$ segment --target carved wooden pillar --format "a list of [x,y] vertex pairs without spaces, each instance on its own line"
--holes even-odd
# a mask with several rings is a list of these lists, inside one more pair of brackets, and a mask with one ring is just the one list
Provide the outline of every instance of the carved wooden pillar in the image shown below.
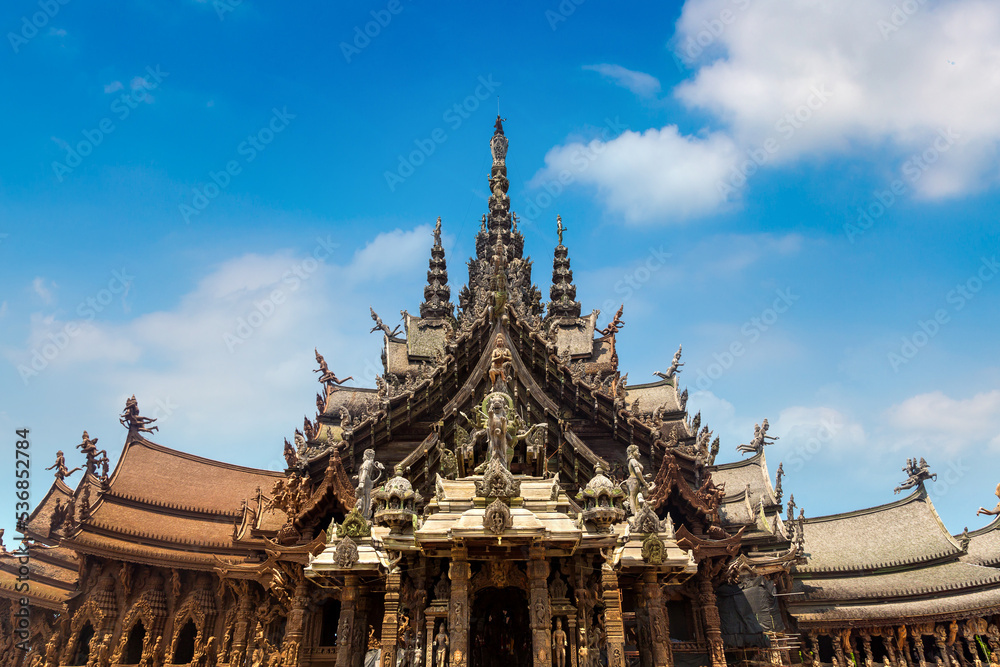
[[[341,606],[337,637],[336,667],[354,667],[361,664],[364,655],[356,656],[356,645],[357,625],[365,625],[358,617],[358,577],[354,575],[346,575],[344,585],[341,591]],[[361,633],[363,637],[365,631],[362,626]]]
[[874,663],[874,659],[871,646],[871,635],[867,632],[861,632],[862,648],[864,655],[864,664],[869,667],[873,667]]
[[594,600],[591,590],[586,587],[586,580],[582,573],[582,565],[578,562],[575,577],[575,595],[577,606],[577,627],[574,639],[576,646],[576,650],[573,655],[575,661],[573,667],[589,667],[591,660],[588,643],[593,630],[591,626],[591,616],[594,605]]
[[699,579],[699,598],[704,619],[706,638],[709,645],[711,663],[712,667],[725,667],[726,665],[721,629],[721,621],[718,610],[714,588],[709,571],[710,565],[709,561],[703,560],[700,564],[698,575]]
[[401,575],[397,567],[386,576],[386,585],[384,601],[384,612],[381,633],[381,667],[395,667],[396,661],[398,634],[398,627]]
[[806,652],[807,660],[805,662],[814,666],[814,667],[818,667],[820,663],[819,656],[819,648],[817,635],[815,631],[810,631],[807,636],[806,641]]
[[426,633],[424,645],[425,649],[424,657],[427,667],[436,667],[434,664],[434,657],[433,653],[434,647],[433,640],[435,633],[435,618],[429,616],[426,620]]
[[605,625],[608,667],[624,667],[624,628],[622,615],[621,600],[617,574],[606,562],[602,567],[602,574],[603,594],[605,605]]
[[673,663],[672,651],[669,634],[669,623],[661,589],[655,572],[650,571],[643,574],[643,595],[646,599],[649,622],[650,637],[652,642],[653,664],[659,667],[672,667]]
[[242,667],[247,650],[247,641],[250,631],[250,625],[253,609],[251,596],[248,589],[241,589],[237,605],[236,618],[234,630],[234,637],[230,654],[229,663],[235,667]]
[[285,633],[281,648],[284,667],[289,667],[300,664],[301,648],[305,630],[305,615],[309,600],[307,583],[304,579],[297,584],[292,601],[292,605],[287,618]]
[[577,629],[577,619],[572,616],[567,617],[567,626],[566,631],[569,645],[567,649],[569,653],[570,667],[578,667],[578,661],[579,645]]
[[423,667],[423,650],[424,642],[422,629],[425,619],[425,611],[427,603],[426,580],[426,561],[424,557],[420,556],[411,576],[415,587],[414,604],[415,608],[412,612],[413,618],[411,625],[413,632],[413,645],[409,647],[412,660],[413,667]]
[[449,570],[449,577],[451,581],[451,590],[448,621],[449,643],[450,656],[449,667],[466,667],[468,663],[469,588],[470,568],[467,548],[453,545]]
[[529,560],[527,565],[529,582],[529,603],[532,634],[532,642],[535,667],[548,667],[551,663],[551,613],[547,581],[549,573],[549,564],[545,557],[544,547],[538,546],[532,546],[529,551]]
[[923,644],[923,636],[920,630],[916,628],[912,628],[911,638],[915,648],[919,663],[919,667],[926,667],[926,662]]
[[846,654],[844,648],[844,644],[842,631],[833,631],[831,638],[835,654],[838,661],[839,667],[847,667]]

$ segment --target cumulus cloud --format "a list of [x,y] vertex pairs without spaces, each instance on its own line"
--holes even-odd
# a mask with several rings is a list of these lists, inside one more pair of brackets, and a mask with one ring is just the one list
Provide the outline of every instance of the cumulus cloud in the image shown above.
[[953,454],[963,450],[981,447],[987,445],[1000,450],[1000,389],[976,394],[968,398],[953,398],[940,391],[919,394],[891,407],[887,412],[888,421],[899,433],[898,447],[917,448],[920,452],[943,451]]
[[[898,3],[893,0],[818,0],[808,3],[789,3],[782,0],[688,0],[676,25],[674,43],[678,58],[692,67],[692,75],[673,90],[673,95],[689,108],[710,118],[705,132],[680,135],[673,126],[620,137],[607,145],[610,157],[597,160],[583,182],[598,186],[610,210],[625,214],[627,221],[663,222],[711,213],[740,198],[748,178],[759,169],[772,169],[808,159],[877,153],[887,169],[894,169],[917,196],[931,200],[960,195],[996,184],[1000,115],[992,112],[1000,103],[1000,4],[980,0]],[[619,147],[636,152],[641,163],[656,170],[651,175],[615,160]],[[552,162],[577,146],[571,143],[551,150]]]
[[715,211],[726,202],[726,196],[718,187],[738,160],[737,147],[729,136],[721,133],[712,133],[696,137],[683,135],[672,125],[661,129],[650,129],[642,133],[627,131],[610,140],[594,139],[587,143],[575,142],[553,148],[545,155],[545,166],[532,181],[532,185],[561,179],[561,175],[570,174],[574,183],[595,186],[611,211],[623,216],[627,223],[640,224],[677,221]]
[[599,64],[584,66],[584,70],[597,72],[617,85],[625,88],[637,95],[644,97],[654,97],[660,92],[661,86],[658,79],[649,74],[630,70],[617,64]]
[[44,278],[40,277],[36,277],[31,283],[32,291],[46,304],[52,303],[53,299],[52,289],[54,284],[46,282]]
[[[380,234],[353,254],[344,253],[330,237],[318,239],[314,251],[303,254],[285,250],[235,257],[215,266],[172,307],[123,320],[100,315],[88,321],[35,314],[24,348],[4,352],[14,366],[30,364],[33,351],[54,351],[43,369],[27,381],[31,389],[58,376],[61,388],[84,390],[88,399],[111,405],[123,404],[124,398],[135,392],[142,406],[158,412],[164,425],[156,439],[167,445],[223,459],[235,458],[234,441],[276,441],[272,457],[248,452],[246,462],[251,465],[281,465],[278,425],[285,425],[282,435],[290,435],[304,414],[314,414],[314,345],[342,378],[353,374],[355,386],[374,386],[374,374],[382,372],[380,338],[369,334],[368,306],[373,305],[391,325],[397,318],[392,314],[422,299],[419,277],[425,268],[432,242],[430,225]],[[385,281],[412,287],[386,295]]]

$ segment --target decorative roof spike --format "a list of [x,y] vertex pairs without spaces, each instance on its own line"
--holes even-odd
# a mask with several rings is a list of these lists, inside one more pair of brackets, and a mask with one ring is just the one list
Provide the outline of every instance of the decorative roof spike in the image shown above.
[[431,251],[427,276],[427,284],[424,289],[424,301],[420,306],[420,318],[440,319],[453,317],[454,306],[450,301],[450,289],[448,285],[448,275],[446,266],[445,253],[441,240],[441,218],[438,217],[433,231],[434,241]]
[[559,242],[554,251],[552,282],[550,290],[550,302],[548,306],[548,317],[555,317],[579,318],[581,313],[581,303],[575,300],[576,292],[576,287],[573,283],[573,276],[568,255],[568,250],[563,243],[563,234],[566,230],[562,223],[561,216],[557,215],[557,231]]
[[782,500],[782,478],[784,474],[783,467],[783,463],[779,463],[779,465],[776,474],[776,480],[775,489],[776,502],[780,504]]
[[924,480],[936,480],[937,475],[929,473],[929,466],[922,456],[919,461],[915,458],[911,459],[907,459],[907,463],[901,470],[908,474],[908,479],[894,489],[894,493],[897,494],[902,491],[918,486],[922,489]]

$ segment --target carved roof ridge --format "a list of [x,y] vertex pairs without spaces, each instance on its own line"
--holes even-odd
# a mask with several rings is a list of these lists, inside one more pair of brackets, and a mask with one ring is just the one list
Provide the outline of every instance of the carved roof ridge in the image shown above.
[[234,549],[232,540],[223,541],[219,540],[169,537],[159,533],[122,527],[92,518],[86,522],[86,526],[94,529],[109,537],[121,537],[145,539],[155,541],[165,545],[202,546],[217,547],[227,549]]
[[[989,534],[995,531],[1000,531],[1000,515],[996,515],[990,523],[982,527],[972,531],[968,531],[968,536],[973,538]],[[955,538],[959,539],[965,534],[959,533],[952,536]]]
[[805,518],[805,524],[825,522],[877,513],[900,507],[926,499],[929,504],[930,500],[926,492],[922,487],[918,487],[909,495],[903,498],[891,502],[876,506],[832,514]]
[[140,436],[135,436],[127,440],[125,449],[119,459],[119,463],[115,470],[116,474],[119,469],[129,448],[141,445],[158,452],[208,466],[241,472],[263,475],[276,478],[284,477],[284,472],[248,467],[208,458],[180,450],[174,449],[148,440]]
[[753,465],[761,465],[762,461],[764,458],[764,452],[761,451],[748,458],[743,459],[727,463],[708,466],[708,469],[712,471],[719,470],[725,470],[736,469]]

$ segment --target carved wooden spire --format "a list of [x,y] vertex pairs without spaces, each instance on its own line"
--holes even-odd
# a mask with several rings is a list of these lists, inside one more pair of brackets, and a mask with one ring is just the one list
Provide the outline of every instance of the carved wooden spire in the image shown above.
[[581,303],[575,300],[576,288],[573,282],[573,276],[568,255],[568,250],[563,243],[563,234],[566,229],[562,223],[561,216],[557,216],[557,230],[559,242],[555,248],[553,264],[552,285],[550,289],[550,302],[548,306],[548,317],[558,317],[579,318],[581,313]]
[[434,244],[432,248],[427,277],[427,284],[424,289],[424,300],[420,306],[420,317],[425,318],[447,318],[453,315],[453,305],[450,301],[450,291],[444,250],[441,240],[441,218],[438,217],[434,230]]

